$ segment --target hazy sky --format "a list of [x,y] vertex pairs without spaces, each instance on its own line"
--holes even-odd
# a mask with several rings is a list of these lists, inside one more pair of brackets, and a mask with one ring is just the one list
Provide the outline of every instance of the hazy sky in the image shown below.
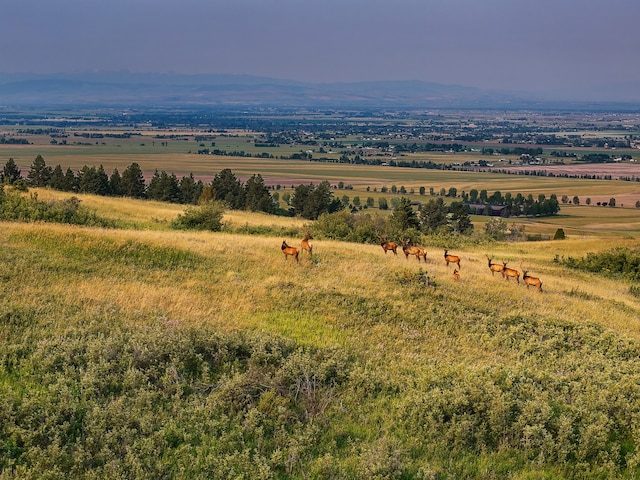
[[640,82],[640,0],[210,0],[2,0],[0,38],[0,73],[27,72],[44,73],[128,70],[133,72],[234,73],[319,82],[375,80],[420,80],[501,89],[524,90],[572,89],[613,82]]

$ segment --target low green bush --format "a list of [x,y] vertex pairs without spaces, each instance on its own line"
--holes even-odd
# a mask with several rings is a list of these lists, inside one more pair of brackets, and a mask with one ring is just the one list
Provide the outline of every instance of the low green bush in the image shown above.
[[29,222],[38,221],[110,228],[114,228],[118,225],[114,221],[99,217],[94,211],[81,205],[81,201],[76,197],[71,197],[58,201],[44,202],[39,200],[36,193],[28,197],[23,196],[17,191],[4,192],[3,186],[0,190],[0,220]]
[[187,229],[199,230],[220,231],[223,225],[222,220],[224,214],[225,208],[224,204],[219,201],[210,201],[198,206],[188,207],[183,214],[179,215],[171,224],[172,228],[182,230],[189,230]]
[[582,270],[607,276],[618,276],[635,281],[640,280],[640,250],[625,248],[617,248],[612,250],[598,253],[589,252],[586,256],[579,258],[569,257],[566,259],[562,259],[561,263],[571,268]]

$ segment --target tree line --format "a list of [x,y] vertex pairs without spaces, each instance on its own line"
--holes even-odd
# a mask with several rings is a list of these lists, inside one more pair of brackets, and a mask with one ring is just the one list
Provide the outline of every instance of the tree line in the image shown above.
[[245,209],[270,213],[277,213],[278,206],[259,174],[252,175],[245,183],[241,182],[230,169],[225,169],[216,174],[209,185],[190,174],[179,179],[175,174],[156,170],[148,183],[139,164],[134,162],[125,168],[121,174],[116,167],[109,176],[103,166],[84,166],[76,173],[70,167],[65,170],[59,165],[53,168],[47,165],[43,157],[39,154],[34,160],[25,178],[11,157],[7,162],[0,175],[0,179],[3,183],[27,187],[48,187],[62,191],[93,194],[105,196],[121,196],[193,205],[211,200],[224,201],[231,209]]

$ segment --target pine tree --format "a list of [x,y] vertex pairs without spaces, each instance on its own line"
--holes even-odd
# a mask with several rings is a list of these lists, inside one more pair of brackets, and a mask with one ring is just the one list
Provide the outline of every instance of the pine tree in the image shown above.
[[99,168],[86,166],[83,166],[78,175],[78,191],[82,193],[87,193],[99,195],[107,195],[109,192],[109,185],[107,176],[102,165]]
[[201,179],[196,182],[192,173],[187,177],[183,176],[179,183],[179,187],[181,194],[183,202],[189,204],[196,204],[202,192],[203,186]]
[[391,225],[398,231],[403,231],[410,228],[419,229],[420,227],[420,221],[416,212],[413,208],[409,199],[407,198],[401,198],[397,205],[394,208],[390,218]]
[[263,177],[259,174],[253,174],[247,181],[245,185],[245,202],[246,208],[252,211],[260,211],[268,213],[275,213],[276,209],[276,205],[264,183]]
[[470,233],[473,229],[473,225],[469,215],[467,206],[460,202],[455,202],[451,204],[451,226],[454,231],[459,233],[464,234]]
[[104,165],[99,165],[96,171],[96,175],[98,188],[96,193],[99,195],[109,195],[111,192],[109,178],[103,166]]
[[109,183],[110,191],[112,195],[119,196],[123,195],[122,178],[116,166],[109,179]]
[[72,169],[68,167],[65,173],[65,191],[76,192],[78,191],[78,180],[75,174]]
[[8,184],[12,184],[21,178],[21,172],[18,168],[13,158],[9,158],[5,165],[3,169],[2,176],[2,180]]
[[139,165],[135,162],[125,168],[122,174],[122,191],[125,196],[136,198],[144,198],[146,187],[142,171]]
[[441,197],[431,199],[424,205],[422,207],[420,211],[420,218],[422,222],[423,230],[428,233],[433,233],[443,226],[448,225],[448,217],[447,219],[448,209]]
[[47,185],[51,177],[52,173],[52,169],[46,165],[46,163],[44,159],[41,155],[37,155],[32,164],[29,172],[27,176],[27,182],[30,186],[37,187],[43,187]]
[[160,201],[175,203],[181,203],[182,197],[176,176],[172,172],[171,176],[164,170],[160,173],[156,170],[147,189],[147,196],[152,199]]
[[58,164],[53,170],[52,175],[49,181],[48,185],[52,188],[58,190],[64,191],[67,189],[65,188],[66,184],[65,177],[60,164]]
[[245,206],[244,189],[241,183],[230,169],[224,169],[214,177],[211,184],[213,191],[214,199],[224,201],[231,209],[243,209]]
[[312,184],[308,185],[300,185],[295,188],[294,194],[291,200],[291,204],[294,210],[295,214],[307,219],[314,220],[324,213],[332,213],[340,210],[344,208],[342,202],[334,197],[329,182],[325,180],[316,186]]

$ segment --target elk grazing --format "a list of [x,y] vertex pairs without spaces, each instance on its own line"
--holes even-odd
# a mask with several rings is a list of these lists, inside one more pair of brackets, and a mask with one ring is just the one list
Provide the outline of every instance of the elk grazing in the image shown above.
[[517,270],[507,267],[507,262],[503,262],[502,276],[508,281],[510,277],[511,278],[515,278],[518,284],[519,284],[519,280],[520,274]]
[[306,251],[312,256],[313,245],[308,241],[314,238],[310,235],[310,234],[306,228],[304,230],[305,235],[301,242],[301,250]]
[[285,261],[289,255],[295,258],[296,262],[299,262],[298,256],[299,254],[298,249],[294,247],[291,247],[283,240],[282,244],[281,249],[284,255]]
[[453,277],[454,281],[458,281],[460,279],[460,275],[458,270],[454,268],[453,275]]
[[387,241],[386,237],[379,237],[380,242],[385,254],[386,254],[388,250],[390,250],[395,254],[393,255],[397,255],[397,245],[395,242],[391,242]]
[[541,293],[542,290],[542,282],[539,278],[528,275],[528,271],[523,268],[522,266],[523,270],[523,280],[527,287],[532,286],[536,287]]
[[447,268],[449,264],[450,263],[457,264],[457,265],[459,269],[461,268],[460,263],[460,256],[450,255],[449,256],[447,248],[444,251],[444,258],[446,262]]
[[411,244],[410,240],[402,241],[403,251],[407,260],[409,255],[415,255],[419,263],[421,256],[426,264],[426,251],[422,248]]
[[502,273],[503,270],[505,266],[499,263],[492,263],[493,258],[491,258],[487,255],[488,262],[488,266],[493,276],[496,272],[501,273]]

